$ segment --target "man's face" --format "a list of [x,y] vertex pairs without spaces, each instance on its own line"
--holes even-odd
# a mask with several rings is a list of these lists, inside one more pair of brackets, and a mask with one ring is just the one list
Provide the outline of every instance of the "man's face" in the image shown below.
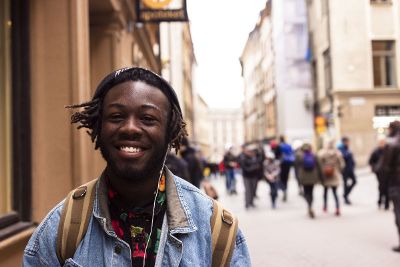
[[102,121],[100,135],[100,150],[107,163],[108,168],[111,174],[123,179],[135,180],[148,179],[157,174],[160,170],[167,147],[166,135],[168,118],[171,109],[170,104],[166,96],[157,88],[140,81],[128,81],[115,86],[107,92],[103,102]]

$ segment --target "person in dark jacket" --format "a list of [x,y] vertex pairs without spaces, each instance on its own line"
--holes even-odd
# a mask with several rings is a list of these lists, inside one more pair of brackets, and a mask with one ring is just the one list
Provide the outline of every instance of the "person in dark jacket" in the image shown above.
[[188,165],[186,161],[180,157],[177,156],[174,152],[170,151],[167,156],[165,164],[171,172],[178,176],[179,177],[191,183],[190,174],[189,175]]
[[374,172],[377,178],[378,184],[379,195],[378,198],[378,208],[380,208],[383,204],[386,211],[389,209],[389,203],[388,190],[387,183],[383,180],[379,171],[378,170],[380,161],[382,157],[383,152],[385,145],[385,139],[381,139],[380,141],[379,139],[378,145],[373,151],[371,154],[368,162],[371,168],[372,172]]
[[345,164],[345,165],[342,171],[342,174],[344,186],[344,196],[343,194],[345,204],[351,205],[351,201],[349,200],[349,196],[350,194],[357,182],[355,174],[355,166],[356,164],[354,159],[353,154],[350,149],[350,140],[347,136],[342,138],[342,143],[339,149],[342,154]]
[[263,174],[263,159],[256,152],[256,150],[246,146],[242,146],[243,150],[239,157],[240,164],[242,171],[243,179],[245,190],[245,205],[246,209],[251,207],[255,207],[254,203],[254,199],[256,191],[258,181],[262,178]]
[[230,147],[223,157],[224,172],[226,177],[226,187],[228,194],[237,194],[236,188],[236,184],[235,169],[237,165],[237,159],[235,155],[233,153],[233,147]]
[[397,226],[399,241],[399,245],[393,248],[393,251],[400,253],[400,121],[395,121],[390,123],[387,141],[385,147],[383,151],[382,160],[380,163],[380,166],[378,170],[381,174],[384,181],[387,182],[389,196],[393,203],[394,208],[395,220]]
[[201,161],[197,155],[196,154],[196,150],[192,147],[191,147],[188,139],[183,137],[181,149],[181,154],[183,158],[186,162],[188,166],[189,176],[190,174],[191,179],[191,183],[197,187],[198,188],[200,188],[200,185],[203,178],[203,167]]

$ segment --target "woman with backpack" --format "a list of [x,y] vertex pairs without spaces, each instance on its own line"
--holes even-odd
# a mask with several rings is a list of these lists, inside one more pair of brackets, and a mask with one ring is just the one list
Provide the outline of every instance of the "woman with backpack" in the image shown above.
[[337,194],[337,187],[339,186],[341,178],[341,171],[344,166],[344,161],[342,156],[340,152],[335,148],[334,141],[330,139],[327,143],[325,147],[319,151],[318,156],[319,160],[319,164],[321,168],[321,174],[323,182],[324,190],[323,201],[323,211],[327,213],[327,197],[328,189],[331,188],[334,196],[336,207],[335,215],[340,217],[340,205],[339,200]]
[[310,218],[314,218],[315,214],[312,207],[313,201],[313,193],[314,185],[320,182],[321,179],[318,165],[318,161],[316,155],[312,152],[312,148],[310,144],[304,143],[296,156],[295,165],[298,172],[299,182],[303,187],[304,193],[304,197],[307,203],[308,209],[308,214]]

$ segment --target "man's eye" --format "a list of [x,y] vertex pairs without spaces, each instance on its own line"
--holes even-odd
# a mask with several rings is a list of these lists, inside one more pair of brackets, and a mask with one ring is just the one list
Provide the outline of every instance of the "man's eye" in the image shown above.
[[112,114],[111,114],[107,117],[112,121],[117,121],[123,119],[123,118],[122,114],[118,113],[114,113]]
[[156,121],[156,119],[152,116],[145,115],[147,116],[143,116],[142,119],[145,123],[152,123]]

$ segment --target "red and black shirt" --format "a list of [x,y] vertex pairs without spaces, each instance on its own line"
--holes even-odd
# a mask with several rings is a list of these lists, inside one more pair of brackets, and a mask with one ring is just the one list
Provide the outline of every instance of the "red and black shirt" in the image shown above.
[[126,207],[118,193],[114,190],[109,182],[107,182],[108,192],[108,202],[113,229],[118,237],[128,243],[131,249],[132,262],[132,266],[142,266],[144,257],[147,240],[149,239],[146,256],[146,266],[154,266],[159,245],[164,214],[165,214],[166,210],[165,174],[163,175],[159,184],[159,189],[155,203],[154,212],[153,230],[150,237],[153,206],[153,201],[143,207]]

